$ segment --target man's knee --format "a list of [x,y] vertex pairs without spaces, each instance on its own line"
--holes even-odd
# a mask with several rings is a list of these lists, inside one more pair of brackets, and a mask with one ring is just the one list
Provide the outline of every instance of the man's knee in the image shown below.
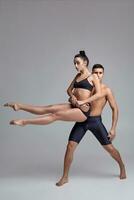
[[117,153],[117,151],[115,147],[113,145],[109,144],[110,145],[104,145],[104,148],[112,155],[116,153]]
[[79,144],[73,141],[69,141],[67,145],[67,150],[71,152],[73,152],[77,146]]

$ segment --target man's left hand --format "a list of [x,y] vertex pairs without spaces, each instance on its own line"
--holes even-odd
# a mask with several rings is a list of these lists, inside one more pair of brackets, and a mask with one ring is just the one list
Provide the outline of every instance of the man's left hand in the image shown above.
[[108,137],[111,142],[114,138],[115,138],[116,134],[114,129],[111,129],[109,132]]

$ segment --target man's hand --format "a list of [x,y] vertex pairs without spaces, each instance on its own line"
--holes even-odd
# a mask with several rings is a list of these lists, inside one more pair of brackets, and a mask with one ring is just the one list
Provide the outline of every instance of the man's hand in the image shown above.
[[84,104],[86,103],[82,101],[78,101],[77,99],[77,105],[79,105],[79,106]]
[[71,104],[75,106],[77,101],[77,99],[73,94],[73,96],[68,99],[68,100]]
[[116,134],[114,129],[111,129],[109,132],[108,137],[111,142],[114,138],[115,138]]

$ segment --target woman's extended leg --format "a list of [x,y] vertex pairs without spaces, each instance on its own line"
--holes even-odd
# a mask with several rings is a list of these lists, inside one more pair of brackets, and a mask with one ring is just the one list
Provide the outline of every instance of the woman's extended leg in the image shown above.
[[71,108],[69,109],[68,109],[64,111],[60,111],[50,114],[42,116],[32,119],[13,120],[10,123],[10,124],[23,126],[26,125],[30,124],[41,125],[46,125],[58,120],[65,121],[74,121],[81,122],[86,120],[87,118],[82,112],[79,108]]
[[55,113],[55,112],[63,110],[68,109],[71,107],[70,103],[64,103],[51,105],[43,106],[35,106],[26,104],[16,103],[7,103],[3,105],[6,107],[10,107],[14,109],[16,111],[21,110],[32,113],[33,114],[41,115],[51,113]]

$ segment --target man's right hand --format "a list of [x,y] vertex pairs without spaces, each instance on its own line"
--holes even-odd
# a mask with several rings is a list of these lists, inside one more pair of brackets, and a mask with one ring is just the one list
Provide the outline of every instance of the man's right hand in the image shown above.
[[77,99],[74,95],[72,96],[67,100],[71,103],[71,104],[75,106],[77,101]]

